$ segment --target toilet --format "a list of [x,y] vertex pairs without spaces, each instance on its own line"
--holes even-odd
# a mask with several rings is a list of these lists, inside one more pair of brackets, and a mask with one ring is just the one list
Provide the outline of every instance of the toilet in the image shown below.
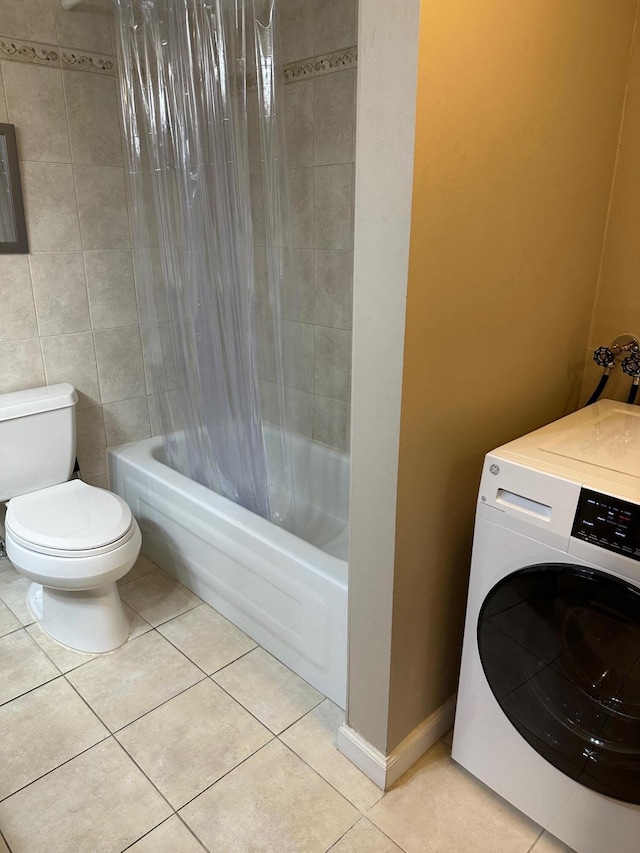
[[32,581],[28,596],[28,605],[37,623],[53,639],[72,649],[85,652],[102,653],[112,651],[127,640],[131,628],[117,589],[117,581],[132,568],[140,552],[141,536],[138,525],[125,501],[113,493],[70,478],[74,470],[76,446],[75,408],[78,395],[71,384],[60,384],[0,395],[0,501],[8,501],[5,522],[5,540],[7,555],[16,569]]

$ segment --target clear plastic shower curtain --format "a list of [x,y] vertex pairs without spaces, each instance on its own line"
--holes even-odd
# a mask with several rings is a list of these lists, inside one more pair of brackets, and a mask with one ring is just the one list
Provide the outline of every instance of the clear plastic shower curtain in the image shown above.
[[[286,282],[291,275],[290,228],[278,47],[278,21],[273,0],[115,0],[121,102],[127,149],[135,269],[147,362],[151,364],[152,399],[171,467],[257,513],[294,530],[295,523],[292,457],[287,440],[281,294],[293,292]],[[278,433],[267,460],[260,393],[258,347],[260,338],[260,358],[268,360],[272,370]],[[265,309],[257,313],[258,296]]]

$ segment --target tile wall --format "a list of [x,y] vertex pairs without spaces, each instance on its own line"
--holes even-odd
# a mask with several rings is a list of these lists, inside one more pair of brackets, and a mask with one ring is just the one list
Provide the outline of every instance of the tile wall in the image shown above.
[[[30,254],[0,256],[0,393],[69,380],[78,390],[78,452],[83,478],[99,485],[106,484],[105,447],[150,436],[152,429],[142,343],[134,283],[115,78],[109,0],[85,0],[72,13],[63,10],[58,0],[0,0],[0,120],[16,125]],[[284,344],[294,352],[299,344],[310,357],[308,370],[288,370],[295,375],[294,429],[340,450],[348,448],[355,113],[356,0],[282,0],[283,52],[290,176],[296,249],[302,272],[296,305],[289,310]],[[270,382],[262,384],[268,397]]]
[[30,255],[0,255],[0,393],[64,381],[72,382],[78,390],[78,455],[84,479],[101,485],[106,483],[105,446],[151,435],[138,315],[133,276],[112,41],[109,0],[85,0],[73,13],[63,10],[59,0],[0,0],[0,120],[16,125]]
[[[343,451],[349,446],[349,418],[353,234],[355,112],[356,84],[356,0],[282,0],[281,7],[287,141],[294,242],[297,257],[298,291],[284,308],[285,382],[297,390],[286,400],[290,405],[289,426],[297,432]],[[276,391],[269,375],[263,371],[262,392],[267,409]],[[287,348],[303,356],[305,370],[287,358]]]

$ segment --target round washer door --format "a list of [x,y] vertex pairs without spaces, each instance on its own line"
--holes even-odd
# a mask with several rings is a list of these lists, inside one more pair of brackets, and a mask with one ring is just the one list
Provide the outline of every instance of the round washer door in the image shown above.
[[626,802],[640,804],[640,590],[630,584],[599,571],[568,564],[546,564],[527,567],[504,578],[488,593],[479,615],[478,632],[479,653],[487,681],[503,712],[528,744],[556,768],[578,782],[601,793]]

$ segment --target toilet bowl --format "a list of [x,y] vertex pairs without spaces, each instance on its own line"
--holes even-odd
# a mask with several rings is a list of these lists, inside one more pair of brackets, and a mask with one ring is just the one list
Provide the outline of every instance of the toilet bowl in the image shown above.
[[141,534],[128,506],[119,496],[76,479],[13,498],[9,501],[5,522],[7,555],[17,570],[32,581],[27,601],[33,616],[43,630],[58,642],[78,651],[97,653],[112,651],[127,640],[130,628],[117,588],[117,581],[131,569],[137,558],[141,547]]
[[119,496],[71,478],[76,469],[76,391],[69,383],[0,394],[0,501],[8,501],[5,522],[5,542],[7,555],[17,570],[32,581],[28,601],[32,614],[44,631],[57,641],[75,650],[96,653],[111,651],[126,642],[130,627],[124,612],[116,583],[134,564],[141,548],[141,534],[128,506]]

